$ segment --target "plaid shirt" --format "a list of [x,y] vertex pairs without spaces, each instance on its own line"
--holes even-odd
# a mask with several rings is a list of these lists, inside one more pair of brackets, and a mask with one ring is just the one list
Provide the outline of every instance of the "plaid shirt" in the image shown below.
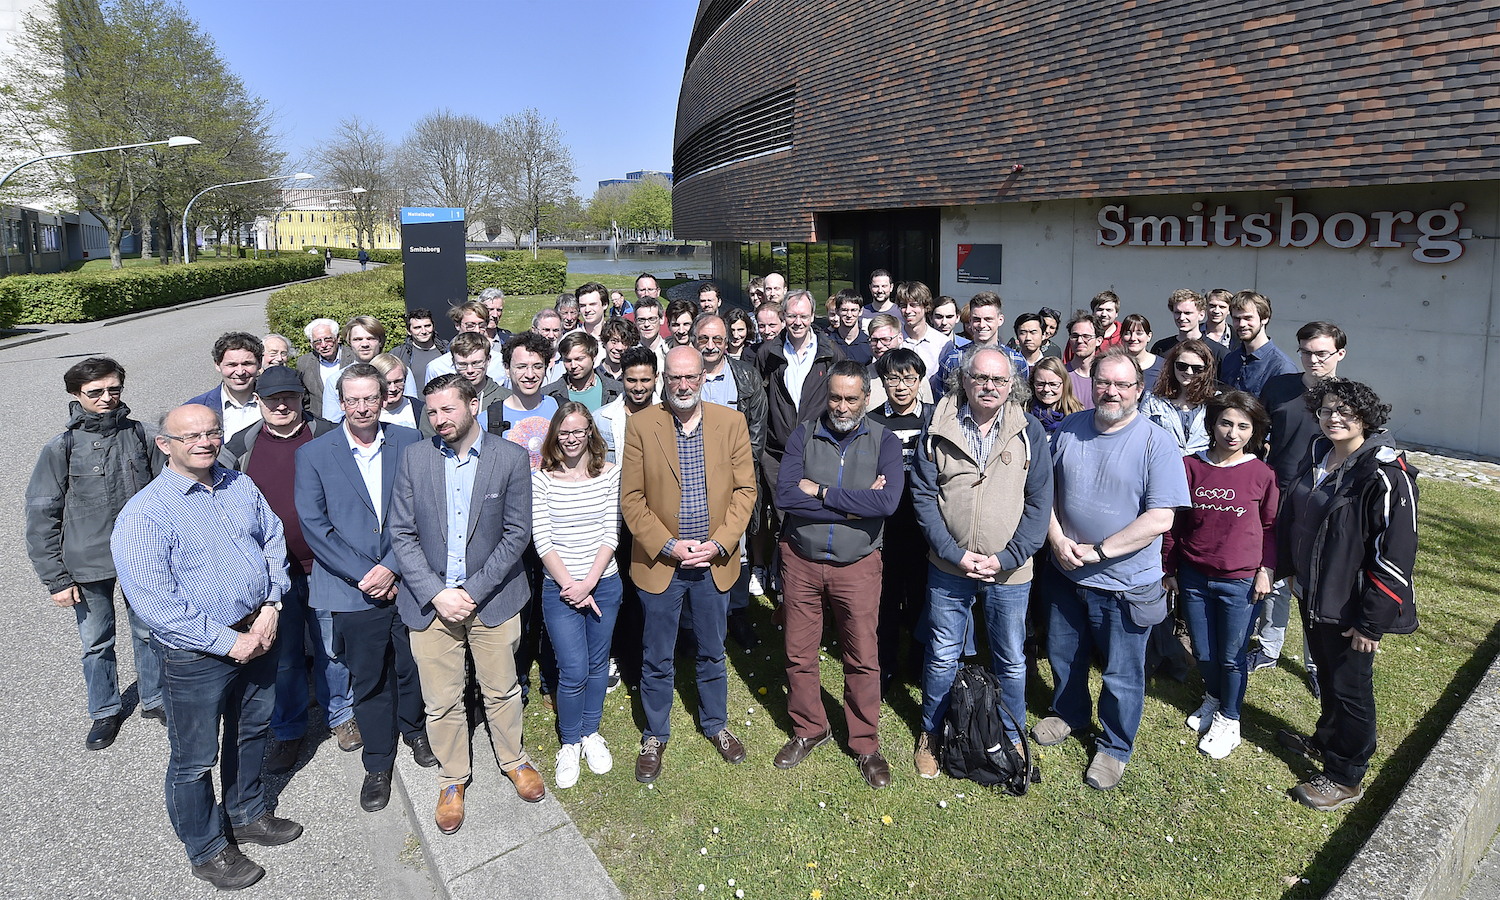
[[[704,541],[710,536],[710,521],[706,488],[706,475],[702,420],[691,434],[684,434],[681,421],[673,415],[673,422],[676,430],[681,476],[681,496],[677,539]],[[667,543],[666,552],[670,555],[675,539]]]
[[973,417],[968,403],[964,403],[959,409],[959,422],[970,452],[980,468],[984,468],[996,438],[1000,431],[999,427],[1003,421],[1004,408],[993,421],[987,433],[982,433]]

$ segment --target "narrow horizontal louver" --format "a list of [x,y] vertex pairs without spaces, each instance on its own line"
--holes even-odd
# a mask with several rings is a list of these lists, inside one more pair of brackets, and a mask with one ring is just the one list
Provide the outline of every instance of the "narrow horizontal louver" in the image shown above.
[[796,96],[796,88],[792,87],[754,99],[700,127],[678,146],[674,155],[674,177],[677,184],[695,175],[735,162],[791,148]]

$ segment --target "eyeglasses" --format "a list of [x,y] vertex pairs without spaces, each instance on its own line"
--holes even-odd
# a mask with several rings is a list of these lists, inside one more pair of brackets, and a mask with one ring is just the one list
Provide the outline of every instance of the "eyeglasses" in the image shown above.
[[587,437],[590,432],[586,429],[580,430],[559,431],[557,435],[559,439],[576,440],[581,440]]
[[708,346],[710,345],[722,347],[727,345],[727,340],[723,337],[717,337],[699,336],[695,342],[700,346]]
[[1335,415],[1345,422],[1358,419],[1358,415],[1356,411],[1346,406],[1339,406],[1337,407],[1320,407],[1316,412],[1317,417],[1321,420],[1331,420]]
[[123,386],[113,386],[84,391],[81,393],[88,399],[98,399],[106,394],[116,398],[122,396]]
[[1034,387],[1038,392],[1043,391],[1059,391],[1062,387],[1062,381],[1050,381],[1038,380],[1034,382]]
[[345,408],[352,409],[359,409],[363,408],[376,409],[380,408],[382,404],[382,399],[377,397],[369,397],[365,398],[345,398],[340,402]]
[[1200,373],[1206,369],[1206,365],[1194,365],[1183,362],[1179,360],[1174,362],[1174,367],[1176,371],[1186,374],[1192,375]]
[[312,345],[324,345],[337,343],[337,338],[329,335],[328,337],[314,338],[310,341]]
[[882,346],[889,346],[897,344],[902,339],[898,333],[883,337],[870,336],[870,341],[873,345]]
[[696,382],[701,378],[703,373],[697,373],[682,375],[672,375],[668,374],[663,376],[664,381],[669,384],[690,384]]
[[1136,381],[1125,382],[1093,379],[1092,384],[1097,389],[1107,389],[1111,387],[1121,392],[1126,391],[1140,384]]
[[918,375],[914,374],[902,375],[895,373],[889,373],[881,376],[883,382],[890,385],[913,386],[919,383],[921,379]]
[[453,363],[456,371],[479,371],[487,368],[487,360],[481,360],[479,361],[457,362]]
[[968,375],[967,377],[978,386],[1002,387],[1008,385],[1012,380],[1010,376],[974,375]]
[[1069,339],[1075,341],[1091,341],[1096,339],[1094,334],[1070,333],[1069,335]]
[[1340,351],[1312,351],[1299,348],[1299,354],[1303,357],[1314,363],[1320,364],[1328,359]]
[[211,442],[222,440],[224,433],[223,429],[213,429],[207,431],[182,435],[172,435],[161,431],[161,436],[189,445],[196,444],[206,438]]

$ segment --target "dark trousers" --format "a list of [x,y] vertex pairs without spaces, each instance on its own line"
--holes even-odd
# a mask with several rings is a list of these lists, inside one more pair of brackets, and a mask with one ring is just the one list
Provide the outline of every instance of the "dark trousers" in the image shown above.
[[622,597],[613,637],[611,655],[616,661],[622,680],[629,685],[638,685],[641,677],[644,622],[640,596],[630,576],[631,557],[633,538],[627,529],[621,528],[619,532],[619,544],[616,555],[617,567],[621,581]]
[[541,694],[552,694],[557,681],[557,666],[554,652],[546,633],[542,612],[542,587],[545,570],[533,545],[528,545],[523,555],[523,561],[531,591],[531,600],[521,611],[522,639],[515,656],[515,670],[522,689],[523,703],[529,700],[531,664],[536,663],[539,670],[538,678]]
[[885,682],[901,674],[900,647],[903,636],[909,642],[905,669],[908,677],[919,678],[922,668],[925,636],[918,635],[917,626],[926,603],[928,583],[928,546],[915,519],[915,513],[904,502],[895,514],[887,519],[884,538],[878,634],[880,670]]
[[639,594],[645,622],[640,697],[647,725],[644,734],[667,742],[670,736],[669,716],[674,689],[674,657],[679,621],[685,608],[691,618],[696,649],[696,672],[699,728],[707,736],[712,737],[727,726],[727,673],[724,646],[727,623],[727,592],[719,591],[708,568],[678,569],[664,593],[655,594],[642,590]]
[[880,669],[878,663],[877,623],[880,603],[881,553],[877,550],[857,562],[841,565],[805,560],[786,542],[780,543],[781,550],[789,706],[795,736],[810,738],[825,733],[830,726],[823,702],[818,653],[823,631],[823,604],[826,597],[834,615],[843,657],[845,712],[851,752],[863,755],[876,752],[879,747],[877,734],[880,703]]
[[425,730],[425,714],[418,673],[412,654],[408,630],[396,611],[394,602],[384,606],[353,612],[335,612],[333,616],[335,649],[346,665],[351,677],[355,717],[364,743],[362,758],[367,772],[382,772],[393,768],[398,748],[397,732],[409,738]]
[[1312,657],[1317,661],[1317,677],[1321,695],[1321,713],[1311,740],[1313,746],[1321,750],[1325,775],[1333,782],[1350,787],[1357,787],[1362,783],[1377,742],[1376,713],[1373,689],[1373,669],[1374,653],[1363,653],[1352,649],[1351,638],[1343,637],[1344,626],[1315,623],[1306,630]]
[[[224,657],[166,647],[153,638],[152,645],[162,662],[162,684],[170,751],[164,782],[168,816],[193,865],[203,864],[223,850],[227,843],[224,820],[226,814],[231,826],[249,825],[269,810],[260,776],[274,703],[279,645],[242,665]],[[211,773],[215,762],[219,761],[223,808],[215,800]]]

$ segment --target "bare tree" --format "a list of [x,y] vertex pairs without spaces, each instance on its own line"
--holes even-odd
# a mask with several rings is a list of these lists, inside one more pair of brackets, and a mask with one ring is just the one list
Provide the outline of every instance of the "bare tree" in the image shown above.
[[541,228],[551,208],[562,206],[573,196],[572,185],[576,182],[570,148],[564,143],[562,131],[555,120],[544,119],[535,108],[528,108],[520,113],[506,117],[499,129],[504,148],[501,187],[497,205],[500,221],[514,231],[518,240],[522,232]]
[[341,120],[334,134],[316,157],[325,182],[336,189],[365,188],[364,193],[352,194],[346,201],[348,212],[344,215],[353,228],[357,247],[374,246],[376,228],[389,214],[395,180],[393,154],[382,132],[372,124],[360,120],[358,116],[351,116]]
[[445,109],[428,115],[416,123],[403,141],[399,155],[399,167],[404,185],[413,203],[441,207],[467,209],[471,214],[480,214],[491,205],[501,186],[503,143],[498,129],[472,116],[458,115]]

